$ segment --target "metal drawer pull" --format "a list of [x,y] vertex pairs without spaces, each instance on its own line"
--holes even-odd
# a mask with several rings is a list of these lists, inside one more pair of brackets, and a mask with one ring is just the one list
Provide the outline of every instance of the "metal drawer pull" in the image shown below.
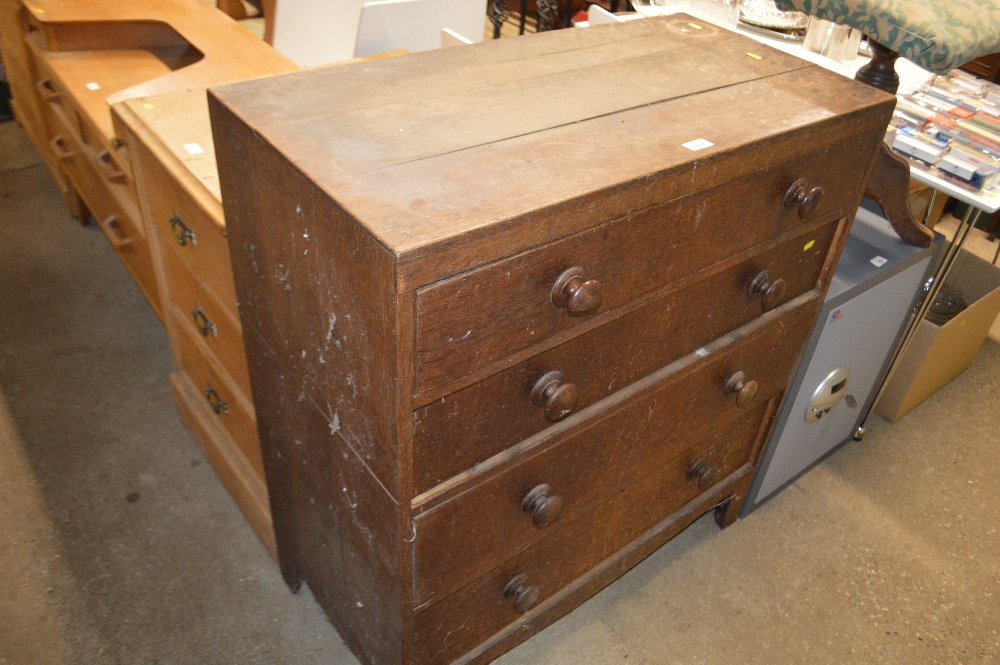
[[195,234],[174,211],[172,218],[169,221],[174,236],[180,246],[186,246],[189,240],[192,246],[197,244]]
[[743,406],[754,398],[758,390],[758,382],[751,380],[747,380],[744,372],[738,371],[730,378],[725,387],[724,391],[724,395],[736,394],[736,401],[738,406]]
[[806,179],[802,178],[795,181],[789,188],[786,193],[784,200],[784,207],[789,210],[797,207],[797,214],[800,219],[805,219],[814,213],[819,207],[823,194],[823,189],[818,186],[810,186]]
[[202,336],[207,337],[211,334],[214,337],[218,337],[218,334],[216,326],[208,317],[197,303],[195,309],[191,312],[196,326]]
[[535,527],[542,528],[554,522],[561,514],[564,504],[562,497],[551,494],[551,488],[546,484],[535,486],[524,498],[521,505],[522,512],[530,516]]
[[689,467],[686,473],[687,480],[693,480],[697,479],[697,484],[699,488],[704,489],[713,486],[718,478],[718,469],[713,467],[709,467],[705,458],[703,457],[694,461]]
[[552,303],[557,307],[564,308],[572,315],[586,314],[595,312],[602,306],[602,286],[596,279],[585,280],[582,267],[574,267],[567,270],[558,278],[553,287],[551,294]]
[[532,403],[539,407],[543,407],[546,419],[555,422],[561,420],[571,413],[576,406],[578,399],[578,390],[575,384],[564,382],[562,373],[556,371],[545,373],[536,383],[531,394]]
[[229,414],[228,404],[223,400],[210,383],[204,393],[214,413],[219,414]]
[[773,280],[769,271],[765,270],[754,277],[748,286],[747,293],[750,298],[761,297],[761,304],[764,311],[769,311],[777,306],[780,302],[784,294],[786,284],[783,279],[777,279]]
[[516,576],[508,582],[504,589],[503,594],[505,598],[514,599],[514,609],[517,613],[522,614],[526,612],[537,603],[540,593],[538,587],[527,584],[527,575],[523,573]]

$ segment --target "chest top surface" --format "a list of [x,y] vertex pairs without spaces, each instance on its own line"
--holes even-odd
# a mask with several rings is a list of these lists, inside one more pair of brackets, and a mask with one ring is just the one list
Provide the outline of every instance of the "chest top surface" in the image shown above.
[[214,88],[209,95],[299,169],[323,195],[329,196],[397,259],[397,288],[408,290],[690,192],[712,186],[885,124],[894,102],[892,97],[683,14],[580,30],[566,30],[326,69],[320,69]]

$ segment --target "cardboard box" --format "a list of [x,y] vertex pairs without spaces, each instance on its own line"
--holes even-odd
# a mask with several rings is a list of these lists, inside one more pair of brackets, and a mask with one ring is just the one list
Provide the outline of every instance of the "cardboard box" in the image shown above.
[[[924,221],[926,216],[926,225],[932,230],[940,220],[949,197],[942,192],[933,197],[934,189],[915,180],[911,179],[909,189],[909,206],[912,214],[917,221]],[[933,198],[933,206],[928,213],[928,207],[932,202]]]
[[1000,311],[1000,269],[962,249],[946,281],[960,290],[969,305],[967,309],[941,327],[922,319],[905,353],[876,407],[878,412],[892,421],[896,421],[924,400],[960,374],[971,365]]

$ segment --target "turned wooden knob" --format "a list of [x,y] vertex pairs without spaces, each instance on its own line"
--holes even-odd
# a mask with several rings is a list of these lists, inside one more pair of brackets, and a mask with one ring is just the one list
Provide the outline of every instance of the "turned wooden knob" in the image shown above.
[[709,467],[705,458],[703,457],[694,461],[689,467],[686,473],[687,480],[693,480],[697,479],[697,484],[699,488],[704,489],[713,485],[716,481],[718,477],[718,469],[714,467]]
[[550,487],[546,484],[535,486],[524,498],[521,505],[521,511],[530,516],[535,527],[542,528],[554,522],[561,514],[564,503],[561,497],[551,495]]
[[802,178],[795,181],[789,188],[786,193],[784,200],[784,208],[789,209],[797,208],[798,218],[805,219],[814,213],[819,206],[823,195],[823,189],[818,186],[810,186],[806,179]]
[[555,422],[564,418],[572,412],[578,402],[578,389],[574,384],[564,382],[562,374],[556,370],[545,374],[537,381],[532,391],[531,399],[536,406],[543,407],[546,418],[551,421]]
[[757,392],[759,387],[757,382],[752,380],[747,381],[744,372],[738,371],[729,379],[725,387],[724,394],[727,395],[736,394],[737,405],[742,406],[754,398]]
[[764,311],[769,311],[779,304],[785,291],[785,281],[782,279],[772,279],[770,272],[765,270],[754,277],[748,286],[748,294],[751,299],[760,296],[761,300],[761,304]]
[[504,589],[503,594],[505,598],[513,599],[514,603],[514,610],[518,613],[524,613],[536,604],[539,598],[539,589],[535,586],[527,584],[527,575],[522,573],[516,576],[508,582]]
[[596,312],[602,304],[602,286],[597,280],[586,280],[583,273],[583,269],[579,267],[573,267],[566,271],[558,278],[553,287],[551,297],[553,304],[561,308],[566,308],[571,315],[586,314]]

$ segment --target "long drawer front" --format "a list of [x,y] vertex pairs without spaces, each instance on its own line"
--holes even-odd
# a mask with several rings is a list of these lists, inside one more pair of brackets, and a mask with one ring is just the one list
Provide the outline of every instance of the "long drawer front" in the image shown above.
[[[687,503],[702,502],[701,513],[729,494],[729,488],[752,471],[747,459],[767,436],[779,396],[770,403],[762,405],[721,429],[700,439],[691,438],[679,446],[678,455],[649,474],[618,488],[570,519],[549,537],[497,566],[414,617],[416,662],[423,664],[450,662],[523,617],[530,617],[533,608],[544,605],[571,584],[586,577],[596,567],[669,518]],[[720,482],[703,489],[690,471],[705,460],[719,475]]]
[[[417,606],[445,595],[470,578],[548,535],[596,500],[648,472],[685,456],[688,465],[700,456],[688,454],[691,443],[706,438],[725,423],[762,421],[759,409],[784,389],[815,319],[820,299],[814,291],[728,336],[680,360],[617,395],[544,434],[533,447],[441,495],[439,499],[416,507],[415,578]],[[704,470],[692,487],[708,486],[748,460],[740,444],[734,442],[733,449],[725,449],[726,464],[706,456]],[[695,495],[681,494],[684,502]],[[746,413],[757,413],[749,421]]]
[[191,334],[199,336],[207,347],[216,357],[242,393],[249,399],[251,395],[249,376],[241,329],[238,323],[214,293],[203,285],[180,258],[168,239],[161,239],[162,257],[167,276],[170,299],[177,313],[176,324]]
[[126,266],[155,311],[162,317],[162,305],[148,246],[134,202],[127,199],[122,200],[108,187],[94,162],[92,153],[75,139],[59,133],[50,142],[50,146],[64,172],[85,203],[89,211],[113,248]]
[[143,170],[144,187],[150,217],[164,241],[172,246],[197,278],[209,288],[234,318],[238,318],[235,292],[227,238],[219,224],[188,195],[141,143],[138,148]]
[[817,287],[818,282],[841,221],[835,221],[791,234],[775,246],[571,340],[416,410],[414,418],[413,468],[415,488],[420,493],[564,419],[751,320]]
[[[202,394],[205,406],[210,409],[217,421],[231,437],[260,479],[264,477],[262,456],[252,407],[233,385],[225,370],[217,365],[217,361],[201,347],[197,335],[180,327],[175,339],[180,351],[180,370],[187,374],[195,388]],[[173,316],[182,318],[185,314],[174,307]]]
[[[128,183],[131,187],[133,180],[133,173],[126,146],[107,136],[95,125],[94,121],[81,107],[78,101],[49,62],[48,54],[37,46],[31,39],[27,41],[34,55],[33,60],[39,71],[39,78],[36,82],[35,87],[42,107],[57,117],[68,127],[72,136],[93,149],[94,153],[102,156],[102,169],[113,178],[116,183]],[[111,93],[98,88],[104,96]],[[90,94],[95,92],[88,89],[80,91]]]
[[864,174],[855,161],[856,141],[847,141],[822,152],[794,160],[717,187],[642,211],[417,292],[416,394],[435,394],[456,377],[480,369],[517,351],[625,305],[639,297],[809,222],[849,213]]

